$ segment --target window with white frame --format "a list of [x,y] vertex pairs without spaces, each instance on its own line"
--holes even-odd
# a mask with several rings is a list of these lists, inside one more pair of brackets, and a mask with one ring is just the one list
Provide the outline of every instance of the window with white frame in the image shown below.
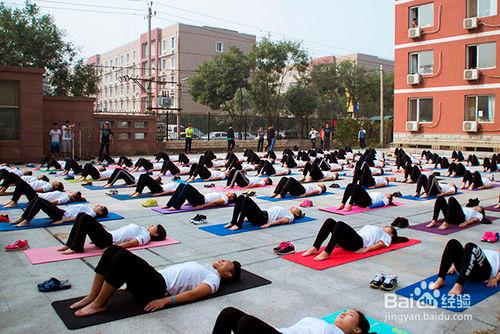
[[175,69],[175,58],[173,55],[170,59],[170,69]]
[[136,56],[136,51],[133,51],[132,56],[132,58],[135,62]]
[[433,98],[410,98],[408,101],[408,110],[407,121],[416,121],[422,123],[428,123],[432,122],[433,118]]
[[410,53],[409,56],[409,74],[421,74],[423,75],[428,74],[432,74],[433,72],[434,55],[434,51],[425,51]]
[[430,27],[434,25],[434,5],[435,4],[431,3],[421,5],[412,7],[409,8],[409,28],[421,27],[420,28]]
[[161,61],[161,69],[164,69],[162,70],[166,69],[166,58],[163,58]]
[[172,52],[175,48],[175,36],[172,36],[170,40],[170,48]]
[[496,67],[496,42],[491,42],[493,43],[488,43],[472,45],[467,45],[467,69],[490,69]]
[[128,52],[126,55],[126,62],[129,63],[130,59],[130,55]]
[[485,122],[485,123],[494,121],[495,95],[480,95],[478,96],[466,96],[466,101],[464,117],[464,121],[472,121]]
[[497,14],[497,0],[467,0],[467,17],[484,17],[493,16]]
[[215,48],[216,52],[223,52],[223,42],[216,42],[216,46]]
[[161,52],[166,52],[166,40],[162,40],[161,47]]

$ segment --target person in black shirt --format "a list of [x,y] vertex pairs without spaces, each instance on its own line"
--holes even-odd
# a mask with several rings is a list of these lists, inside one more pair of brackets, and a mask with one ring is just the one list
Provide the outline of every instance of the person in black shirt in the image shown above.
[[268,145],[266,146],[266,150],[271,151],[273,151],[275,142],[276,133],[272,124],[268,126],[267,133],[267,139]]
[[330,149],[330,143],[332,135],[332,129],[330,128],[328,123],[325,123],[325,126],[323,130],[324,134],[324,139],[323,137],[324,142],[323,146],[323,150],[329,151]]
[[109,122],[104,122],[101,132],[100,140],[100,144],[99,157],[101,157],[103,153],[104,149],[106,151],[106,155],[108,155],[108,157],[110,152],[109,147],[110,143],[113,138],[113,134],[110,128]]
[[229,124],[229,127],[227,131],[228,153],[229,151],[230,153],[235,146],[235,135],[234,131],[233,126],[232,124]]

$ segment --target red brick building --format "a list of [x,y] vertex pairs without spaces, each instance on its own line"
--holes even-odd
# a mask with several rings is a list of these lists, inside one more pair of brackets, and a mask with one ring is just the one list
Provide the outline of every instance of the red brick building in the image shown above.
[[396,0],[395,5],[396,24],[395,39],[395,86],[394,109],[394,143],[404,146],[423,146],[438,148],[476,148],[481,147],[498,151],[500,147],[500,119],[497,106],[500,98],[500,72],[498,66],[498,56],[500,48],[500,19],[497,0]]

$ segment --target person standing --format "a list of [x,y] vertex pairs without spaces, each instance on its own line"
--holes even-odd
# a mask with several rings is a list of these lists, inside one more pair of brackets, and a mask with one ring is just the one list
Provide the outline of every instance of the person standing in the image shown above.
[[360,130],[358,132],[358,136],[360,148],[364,149],[366,146],[366,130],[361,126]]
[[232,150],[235,146],[235,135],[232,123],[230,123],[227,131],[226,134],[228,146],[228,152],[231,152]]
[[324,130],[323,128],[324,140],[323,150],[329,151],[330,149],[330,144],[332,137],[332,129],[330,128],[328,123],[325,123]]
[[49,135],[51,138],[50,151],[53,156],[57,159],[60,151],[60,140],[62,132],[60,130],[57,122],[53,122],[53,127],[49,133]]
[[318,131],[313,128],[315,127],[312,127],[310,133],[309,131],[309,135],[311,142],[313,150],[314,149],[316,148],[316,142],[318,135]]
[[191,153],[192,138],[193,134],[193,130],[192,123],[189,123],[187,129],[186,127],[185,136],[185,153]]
[[320,141],[319,148],[322,149],[324,148],[324,129],[322,126],[319,132],[319,139]]
[[72,145],[73,135],[72,130],[75,126],[75,124],[70,124],[69,120],[66,120],[64,124],[62,126],[62,145],[61,149],[62,153],[64,159],[68,158],[72,158]]
[[259,127],[257,134],[258,140],[257,152],[263,152],[264,144],[264,131],[262,127]]
[[109,122],[105,121],[103,125],[101,132],[100,139],[100,144],[99,157],[101,157],[103,153],[104,149],[106,151],[106,155],[110,156],[110,143],[113,138],[113,135]]
[[266,150],[271,151],[275,150],[274,149],[275,142],[276,138],[276,133],[274,129],[274,127],[272,124],[268,126],[267,133],[267,137],[268,145],[266,146]]

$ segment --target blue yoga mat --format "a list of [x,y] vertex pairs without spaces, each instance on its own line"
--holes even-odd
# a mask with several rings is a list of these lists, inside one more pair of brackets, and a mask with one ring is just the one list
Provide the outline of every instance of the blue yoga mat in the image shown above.
[[371,188],[363,186],[364,189],[369,190],[374,190],[386,188],[390,187],[394,187],[397,186],[397,185],[393,183],[389,183],[387,186],[383,187],[375,188]]
[[[0,210],[10,210],[19,209],[23,209],[27,208],[28,204],[29,203],[18,203],[16,207],[10,208],[4,208],[3,205],[0,204]],[[88,202],[84,201],[82,202],[70,202],[62,205],[71,205],[87,203]]]
[[[409,334],[411,333],[377,320],[373,318],[366,316],[367,319],[370,325],[370,333],[385,334]],[[328,323],[333,324],[338,315],[348,310],[344,309],[327,316],[321,318]]]
[[[406,196],[402,196],[399,198],[410,200],[421,201],[434,200],[438,197],[434,196],[430,196],[426,198],[417,197],[409,195],[404,195]],[[459,195],[463,194],[462,192],[458,192],[451,196]]]
[[[220,236],[224,236],[241,233],[258,230],[265,230],[267,229],[262,229],[258,226],[252,224],[248,222],[245,222],[242,229],[236,230],[235,231],[224,228],[227,223],[214,225],[199,227],[199,229],[203,230],[210,233]],[[287,226],[295,224],[303,223],[316,220],[315,218],[307,217],[302,217],[304,218],[296,219],[292,224],[288,224],[276,225],[269,228],[283,226]]]
[[316,197],[327,195],[332,195],[335,193],[329,192],[323,192],[325,193],[317,194],[319,195],[300,197],[302,196],[292,196],[288,195],[284,198],[276,199],[278,198],[272,198],[265,196],[258,196],[255,198],[271,202],[277,202],[289,200],[298,199],[307,199],[311,198]]
[[[148,193],[144,194],[140,194],[142,195],[138,197],[130,197],[130,195],[128,194],[124,194],[110,195],[111,198],[116,199],[121,201],[143,199],[150,198],[152,197],[152,193]],[[160,197],[159,195],[158,197]]]
[[[25,229],[29,229],[46,227],[59,226],[67,225],[71,225],[75,222],[66,222],[56,225],[52,225],[52,220],[49,218],[36,218],[31,221],[30,225],[22,227],[17,228],[13,225],[8,223],[0,223],[0,232],[7,231],[12,231]],[[100,218],[96,219],[101,222],[105,221],[116,220],[124,219],[124,217],[115,213],[109,212],[107,217]]]
[[89,185],[83,185],[84,188],[90,190],[108,190],[120,188],[131,188],[127,185],[125,184],[121,184],[123,185],[113,186],[110,188],[104,188],[103,186]]
[[435,282],[437,278],[437,274],[428,278],[396,291],[396,294],[418,301],[422,301],[426,304],[431,305],[454,312],[462,312],[485,299],[495,294],[500,290],[500,286],[493,288],[488,288],[484,282],[465,281],[463,294],[459,296],[452,296],[447,294],[448,292],[453,286],[458,276],[457,274],[453,275],[447,275],[445,282],[445,286],[438,290],[430,290],[428,287],[430,282]]

